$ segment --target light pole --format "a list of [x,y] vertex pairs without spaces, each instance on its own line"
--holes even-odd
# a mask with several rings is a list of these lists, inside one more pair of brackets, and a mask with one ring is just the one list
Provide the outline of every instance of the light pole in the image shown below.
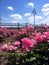
[[34,15],[34,32],[35,30],[35,16],[37,13],[36,14],[36,9],[34,8],[32,12]]

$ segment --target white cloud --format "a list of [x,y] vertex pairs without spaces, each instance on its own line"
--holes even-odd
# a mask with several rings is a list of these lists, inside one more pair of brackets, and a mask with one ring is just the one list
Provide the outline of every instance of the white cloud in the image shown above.
[[4,23],[5,20],[7,20],[7,18],[2,16],[0,19],[0,23]]
[[45,18],[42,20],[42,23],[49,25],[49,16]]
[[12,14],[9,16],[16,20],[22,20],[22,16],[19,14]]
[[18,21],[14,20],[12,20],[12,23],[18,23]]
[[[41,20],[42,19],[44,18],[41,16],[36,16],[35,19],[37,21]],[[32,16],[28,18],[29,20],[33,22],[34,21],[34,17]]]
[[43,7],[47,7],[45,8],[49,7],[49,3],[45,3],[47,4],[43,5]]
[[34,17],[32,16],[27,19],[31,22],[35,21],[34,20]]
[[49,8],[43,8],[42,11],[46,11],[45,12],[49,11]]
[[46,13],[45,14],[45,15],[49,15],[49,12],[48,12]]
[[[43,17],[41,16],[35,16],[35,24],[40,24],[43,19]],[[32,24],[34,24],[34,16],[32,16],[28,18],[28,21]]]
[[49,4],[44,4],[42,8],[43,15],[45,16],[49,15]]
[[30,13],[25,13],[24,16],[30,16],[32,14]]
[[34,7],[34,3],[33,2],[29,2],[31,3],[28,3],[28,6]]
[[7,9],[9,10],[13,10],[15,9],[11,6],[8,6]]
[[43,17],[41,16],[36,16],[35,18],[39,20],[39,19],[43,19]]

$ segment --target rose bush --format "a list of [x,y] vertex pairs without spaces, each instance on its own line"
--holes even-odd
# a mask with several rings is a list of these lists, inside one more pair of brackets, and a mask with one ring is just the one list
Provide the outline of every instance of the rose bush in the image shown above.
[[49,63],[49,31],[44,31],[46,32],[40,31],[42,32],[38,31],[34,32],[34,27],[30,26],[32,27],[23,28],[18,30],[19,29],[14,29],[0,28],[0,33],[1,31],[0,35],[3,35],[5,39],[8,38],[13,40],[11,41],[7,40],[10,41],[6,44],[3,44],[1,47],[1,51],[2,49],[1,53],[2,51],[4,55],[5,52],[5,56],[7,61],[6,65],[45,65],[43,64],[48,65]]

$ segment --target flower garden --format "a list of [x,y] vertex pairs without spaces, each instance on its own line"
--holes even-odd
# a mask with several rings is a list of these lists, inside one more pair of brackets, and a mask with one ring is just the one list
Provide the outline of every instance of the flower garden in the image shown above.
[[38,31],[36,28],[34,32],[34,27],[33,26],[29,26],[29,27],[18,29],[10,29],[2,27],[0,27],[0,65],[49,65],[49,31],[48,27],[46,28],[41,28],[43,29],[39,28]]

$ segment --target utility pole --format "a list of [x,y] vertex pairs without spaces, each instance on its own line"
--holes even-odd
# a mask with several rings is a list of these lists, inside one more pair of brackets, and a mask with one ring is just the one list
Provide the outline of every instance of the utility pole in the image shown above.
[[36,9],[34,8],[32,12],[34,15],[34,32],[35,30],[35,16],[37,13],[36,14]]

